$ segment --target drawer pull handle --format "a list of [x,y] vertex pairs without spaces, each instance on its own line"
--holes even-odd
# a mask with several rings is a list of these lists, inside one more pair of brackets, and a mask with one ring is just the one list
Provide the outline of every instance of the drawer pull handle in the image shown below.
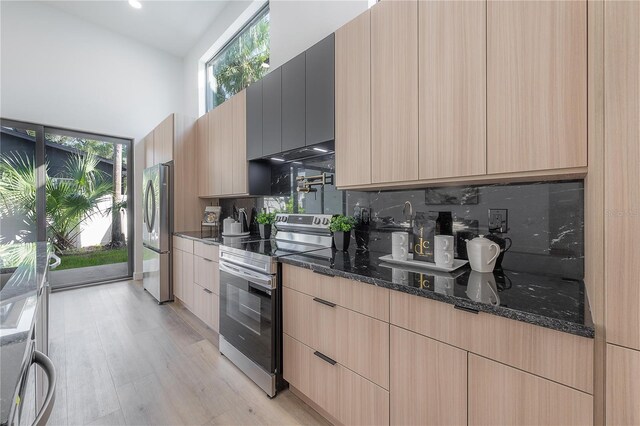
[[206,293],[211,294],[212,294],[212,291],[208,289],[203,289]]
[[314,301],[327,306],[331,307],[335,307],[336,305],[337,304],[315,297],[313,299]]
[[326,362],[332,365],[336,365],[336,361],[318,351],[315,351],[314,354],[315,355]]
[[206,258],[203,257],[202,259],[208,262],[213,262],[213,260]]
[[480,311],[471,308],[459,305],[454,305],[454,308],[460,310],[471,313],[476,314],[480,313],[478,312]]
[[328,273],[320,271],[314,270],[311,271],[316,274],[325,276],[330,277],[334,277],[335,275]]

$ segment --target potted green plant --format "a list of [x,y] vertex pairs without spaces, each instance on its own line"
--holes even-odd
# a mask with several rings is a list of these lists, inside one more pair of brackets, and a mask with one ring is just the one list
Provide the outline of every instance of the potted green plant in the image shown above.
[[275,220],[275,213],[260,212],[257,216],[256,220],[259,225],[260,234],[261,238],[265,239],[269,239],[271,236],[271,231],[272,225]]
[[330,229],[333,233],[333,238],[335,249],[342,251],[347,251],[349,246],[350,241],[351,231],[355,225],[356,221],[353,216],[337,215],[331,218]]

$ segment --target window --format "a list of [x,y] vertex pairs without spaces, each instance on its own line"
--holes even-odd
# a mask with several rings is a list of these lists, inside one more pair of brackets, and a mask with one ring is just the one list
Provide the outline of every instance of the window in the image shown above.
[[269,65],[269,9],[267,5],[232,38],[213,58],[206,63],[206,111],[211,110],[245,88],[251,83],[260,79],[267,73]]

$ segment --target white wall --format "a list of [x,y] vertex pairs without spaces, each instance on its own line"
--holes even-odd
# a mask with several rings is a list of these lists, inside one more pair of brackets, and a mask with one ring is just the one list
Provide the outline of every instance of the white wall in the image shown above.
[[[0,6],[0,116],[8,118],[130,138],[137,141],[170,113],[183,108],[182,84],[182,59],[163,52],[81,20],[40,2],[23,1],[17,2],[1,1]],[[139,155],[136,162],[134,181],[140,183],[142,163]],[[136,251],[135,272],[141,271],[141,252]],[[141,228],[137,226],[135,247],[141,247]],[[140,191],[135,191],[136,206],[141,204]],[[136,147],[135,154],[143,151]]]
[[270,5],[270,40],[271,46],[270,63],[273,68],[278,67],[324,38],[366,10],[369,5],[369,0],[319,1],[315,0],[303,1],[271,0]]

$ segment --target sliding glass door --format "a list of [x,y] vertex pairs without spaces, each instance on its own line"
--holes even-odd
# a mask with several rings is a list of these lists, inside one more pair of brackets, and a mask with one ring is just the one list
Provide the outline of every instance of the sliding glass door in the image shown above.
[[2,120],[2,148],[0,154],[0,184],[2,188],[0,199],[0,243],[6,247],[19,242],[48,240],[63,262],[50,275],[51,286],[55,288],[126,278],[132,275],[133,250],[128,237],[133,236],[132,211],[132,175],[127,166],[133,163],[130,140],[106,136]]

